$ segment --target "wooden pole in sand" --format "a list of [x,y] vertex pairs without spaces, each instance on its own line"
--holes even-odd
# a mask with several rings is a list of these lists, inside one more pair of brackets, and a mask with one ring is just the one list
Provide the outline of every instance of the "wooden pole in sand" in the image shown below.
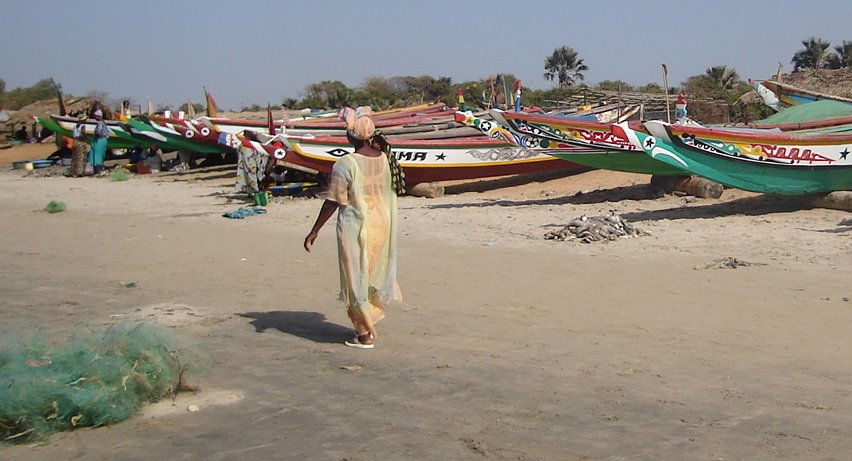
[[668,86],[668,72],[666,64],[662,64],[663,74],[664,80],[665,96],[666,110],[667,122],[671,124],[670,110]]

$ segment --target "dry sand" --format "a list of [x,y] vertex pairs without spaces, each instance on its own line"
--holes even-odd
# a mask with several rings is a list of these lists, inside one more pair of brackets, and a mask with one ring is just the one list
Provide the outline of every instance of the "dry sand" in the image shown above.
[[[326,226],[310,255],[301,246],[321,204],[319,199],[274,199],[267,214],[234,221],[220,215],[246,203],[231,191],[232,166],[180,175],[136,176],[123,183],[100,178],[32,177],[5,164],[0,172],[2,332],[37,326],[41,333],[58,341],[73,327],[140,319],[160,322],[203,342],[216,360],[212,371],[195,382],[202,390],[151,406],[132,419],[108,427],[67,432],[27,445],[0,445],[0,459],[29,460],[61,459],[350,460],[402,459],[623,460],[842,460],[852,454],[852,332],[852,229],[838,224],[848,212],[808,208],[795,200],[727,190],[721,199],[651,198],[646,176],[598,171],[525,183],[504,180],[461,183],[448,187],[449,195],[436,199],[404,197],[400,200],[400,281],[406,300],[382,321],[375,351],[352,350],[341,345],[352,333],[336,297],[337,267],[333,228]],[[588,245],[544,240],[542,235],[583,214],[598,215],[613,210],[652,235]],[[733,269],[699,268],[725,256],[760,264]],[[53,215],[40,211],[50,199],[65,201],[68,210]]]

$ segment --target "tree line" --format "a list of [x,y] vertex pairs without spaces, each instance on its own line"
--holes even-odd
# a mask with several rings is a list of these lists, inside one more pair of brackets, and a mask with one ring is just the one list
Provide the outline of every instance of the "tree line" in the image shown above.
[[47,78],[39,81],[30,87],[16,88],[10,91],[6,92],[6,82],[0,78],[0,109],[17,110],[25,106],[38,101],[49,99],[57,97],[59,86],[52,78]]
[[[369,77],[354,89],[337,80],[325,80],[305,87],[302,99],[286,98],[281,101],[281,106],[291,109],[333,109],[345,106],[371,105],[378,110],[426,102],[441,101],[449,105],[456,105],[459,89],[467,106],[484,106],[492,104],[494,100],[508,102],[517,78],[512,73],[503,73],[480,80],[455,82],[449,77],[415,76]],[[555,49],[544,61],[544,78],[556,84],[550,89],[523,89],[523,105],[546,107],[554,101],[562,100],[584,88],[612,92],[662,93],[667,90],[673,94],[683,91],[694,97],[718,100],[731,104],[752,88],[740,78],[735,69],[725,65],[714,66],[706,69],[705,73],[689,77],[679,87],[663,88],[656,83],[634,86],[620,80],[604,80],[592,86],[585,84],[585,73],[589,68],[576,50],[567,45]],[[818,38],[812,37],[802,41],[803,48],[793,55],[794,72],[810,70],[852,68],[852,41],[844,41],[832,50],[830,43]],[[0,79],[0,109],[16,110],[37,101],[56,97],[60,85],[51,78],[46,78],[29,87],[6,91],[6,82]],[[253,105],[240,108],[244,110],[263,110],[264,106]],[[103,101],[107,94],[95,92]],[[196,110],[202,109],[201,105],[192,103]],[[160,111],[169,106],[159,106]]]

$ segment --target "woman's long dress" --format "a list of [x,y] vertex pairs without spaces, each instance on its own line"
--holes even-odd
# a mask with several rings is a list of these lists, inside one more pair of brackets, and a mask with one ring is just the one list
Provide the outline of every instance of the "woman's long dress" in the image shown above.
[[328,198],[339,204],[337,223],[338,251],[340,270],[341,299],[346,303],[350,319],[358,332],[373,332],[373,325],[384,317],[384,309],[390,301],[400,301],[402,297],[396,278],[397,264],[397,197],[392,188],[389,167],[385,156],[370,157],[355,153],[340,158],[333,167],[328,190]]

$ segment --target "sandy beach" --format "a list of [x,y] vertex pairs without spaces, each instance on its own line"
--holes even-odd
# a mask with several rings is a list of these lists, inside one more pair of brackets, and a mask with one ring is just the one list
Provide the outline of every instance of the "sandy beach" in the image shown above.
[[[63,432],[34,443],[0,446],[0,459],[24,461],[52,459],[321,460],[844,460],[852,453],[852,226],[839,225],[850,213],[809,207],[800,200],[728,190],[718,199],[654,198],[646,176],[605,171],[543,176],[536,180],[498,179],[449,184],[444,198],[400,198],[400,283],[405,299],[380,324],[376,350],[362,351],[342,346],[353,332],[338,298],[336,246],[332,224],[323,229],[310,255],[301,246],[322,202],[317,198],[274,198],[266,214],[235,221],[221,215],[249,202],[233,192],[233,165],[180,174],[137,175],[122,183],[103,178],[68,178],[10,169],[12,157],[37,158],[35,146],[0,151],[1,333],[34,329],[56,342],[78,326],[141,320],[159,322],[206,345],[215,367],[194,382],[201,390],[146,407],[136,417],[108,427]],[[582,215],[602,215],[613,211],[649,235],[590,244],[545,240],[543,236]],[[51,214],[41,211],[51,199],[66,202],[67,211]],[[727,256],[752,265],[720,269],[715,262]]]

